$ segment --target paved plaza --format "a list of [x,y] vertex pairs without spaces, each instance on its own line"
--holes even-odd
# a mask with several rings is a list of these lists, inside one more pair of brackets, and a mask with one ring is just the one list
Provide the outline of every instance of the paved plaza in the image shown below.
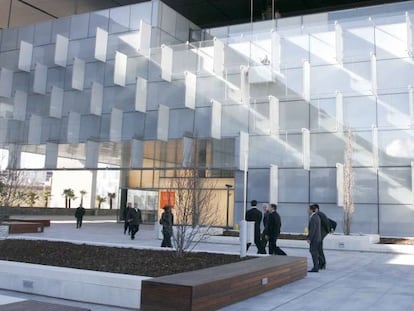
[[[362,310],[367,311],[414,310],[414,296],[413,292],[414,276],[414,245],[412,254],[368,252],[326,251],[327,261],[327,269],[318,273],[308,274],[306,278],[221,309],[227,311],[259,310],[268,311],[274,310],[293,311],[309,310],[328,311],[355,311]],[[51,226],[42,233],[9,236],[13,238],[43,239],[67,241],[100,245],[121,246],[143,248],[154,248],[159,247],[161,241],[156,238],[156,229],[149,225],[143,225],[135,240],[130,240],[127,235],[123,235],[123,225],[113,220],[96,217],[87,217],[82,229],[76,229],[74,220],[65,218],[54,217]],[[111,311],[128,309],[97,305],[14,292],[0,290],[0,305],[24,299],[28,299],[88,308],[94,311]],[[195,249],[202,251],[209,251],[239,254],[239,246],[234,238],[230,238],[228,243],[200,243]],[[308,257],[308,267],[312,264],[308,250],[304,248],[284,248],[288,255]],[[253,246],[248,253],[252,254],[256,251]]]

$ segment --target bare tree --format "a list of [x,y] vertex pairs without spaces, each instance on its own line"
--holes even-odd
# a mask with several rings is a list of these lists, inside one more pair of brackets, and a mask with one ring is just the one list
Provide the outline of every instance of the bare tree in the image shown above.
[[174,191],[176,195],[175,200],[174,217],[175,229],[173,233],[173,239],[175,246],[177,256],[183,256],[187,251],[191,251],[197,244],[208,236],[212,225],[216,224],[218,220],[218,206],[214,206],[215,190],[216,185],[215,181],[205,176],[205,169],[201,167],[199,159],[198,143],[198,139],[194,139],[190,156],[185,168],[175,171],[175,177],[170,179],[170,191]]
[[13,169],[16,165],[17,159],[9,159],[7,168],[3,166],[5,158],[1,157],[0,160],[0,207],[12,207],[21,202],[21,197],[18,195],[20,194],[25,182],[25,175],[23,171]]
[[353,147],[353,135],[351,129],[348,129],[347,134],[345,147],[344,154],[344,168],[343,187],[344,203],[343,201],[344,217],[344,234],[348,236],[351,232],[351,226],[352,218],[354,211],[353,193],[354,179],[352,163]]

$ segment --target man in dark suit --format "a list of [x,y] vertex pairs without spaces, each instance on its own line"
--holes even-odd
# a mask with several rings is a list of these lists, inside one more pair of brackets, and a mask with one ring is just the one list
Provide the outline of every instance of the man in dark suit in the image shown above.
[[[257,201],[252,199],[251,204],[251,209],[250,209],[246,212],[245,219],[247,221],[253,221],[254,223],[254,241],[257,248],[259,254],[264,254],[266,253],[264,249],[262,244],[260,230],[260,226],[262,218],[262,213],[261,211],[257,209]],[[247,246],[247,250],[249,249],[250,245],[248,242]]]
[[277,244],[276,246],[277,238],[278,238],[280,234],[281,224],[281,220],[280,216],[277,212],[277,205],[275,204],[271,204],[270,213],[268,216],[268,218],[264,232],[269,242],[269,254],[276,255],[282,255],[282,250],[278,249]]
[[316,212],[320,218],[321,224],[321,242],[319,248],[319,269],[326,269],[326,260],[323,249],[323,241],[326,236],[330,233],[331,229],[331,225],[328,217],[322,212],[321,212],[318,204],[312,204],[316,206]]
[[319,252],[321,240],[321,221],[319,216],[317,213],[317,208],[314,203],[308,207],[308,212],[310,216],[309,218],[308,231],[307,241],[311,247],[309,248],[312,258],[313,264],[313,268],[307,272],[319,272]]
[[137,205],[135,204],[134,203],[134,208],[132,208],[129,210],[128,217],[129,225],[131,228],[131,239],[134,240],[135,236],[135,235],[139,230],[139,225],[140,225],[142,221],[141,212]]

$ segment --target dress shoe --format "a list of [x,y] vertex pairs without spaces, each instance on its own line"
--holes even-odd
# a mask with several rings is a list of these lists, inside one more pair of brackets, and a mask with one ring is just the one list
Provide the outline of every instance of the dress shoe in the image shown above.
[[326,263],[325,263],[319,266],[320,271],[321,270],[325,270],[326,268]]
[[308,271],[309,272],[317,272],[320,271],[314,268]]

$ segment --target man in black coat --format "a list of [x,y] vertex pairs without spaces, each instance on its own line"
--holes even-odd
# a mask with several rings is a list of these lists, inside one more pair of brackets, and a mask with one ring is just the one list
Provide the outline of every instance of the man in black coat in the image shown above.
[[277,205],[275,204],[271,204],[271,208],[270,213],[268,216],[268,218],[264,232],[266,237],[267,237],[269,244],[269,254],[276,255],[282,255],[282,250],[278,249],[277,244],[276,246],[277,238],[278,238],[280,234],[281,224],[281,220],[280,216],[277,212]]
[[321,224],[321,242],[319,248],[319,269],[326,269],[326,260],[323,249],[323,241],[326,236],[330,233],[331,229],[331,224],[328,217],[322,212],[321,212],[318,204],[312,204],[317,207],[316,208],[316,212],[320,218]]
[[[259,254],[264,254],[266,253],[263,247],[261,239],[260,226],[262,218],[262,213],[261,211],[257,209],[257,201],[252,199],[251,204],[251,209],[250,209],[246,212],[245,219],[247,221],[253,221],[254,223],[254,241],[257,248]],[[247,250],[249,249],[250,245],[248,242],[247,246]]]
[[126,234],[127,230],[129,235],[131,234],[131,227],[129,225],[128,215],[130,210],[132,207],[130,202],[128,202],[126,208],[125,206],[123,211],[124,225],[124,234]]
[[137,205],[135,205],[133,209],[132,207],[129,211],[128,216],[129,225],[131,228],[131,239],[134,240],[135,236],[135,235],[139,230],[139,225],[140,225],[142,221],[141,212]]
[[310,216],[309,218],[308,231],[307,241],[311,247],[309,248],[312,258],[313,264],[313,268],[307,272],[319,272],[319,252],[321,240],[321,221],[319,216],[317,213],[317,207],[313,204],[308,207],[308,212]]
[[81,207],[83,206],[81,205],[76,209],[75,213],[75,217],[76,217],[77,224],[76,228],[81,228],[82,226],[83,219],[85,212],[85,208]]

